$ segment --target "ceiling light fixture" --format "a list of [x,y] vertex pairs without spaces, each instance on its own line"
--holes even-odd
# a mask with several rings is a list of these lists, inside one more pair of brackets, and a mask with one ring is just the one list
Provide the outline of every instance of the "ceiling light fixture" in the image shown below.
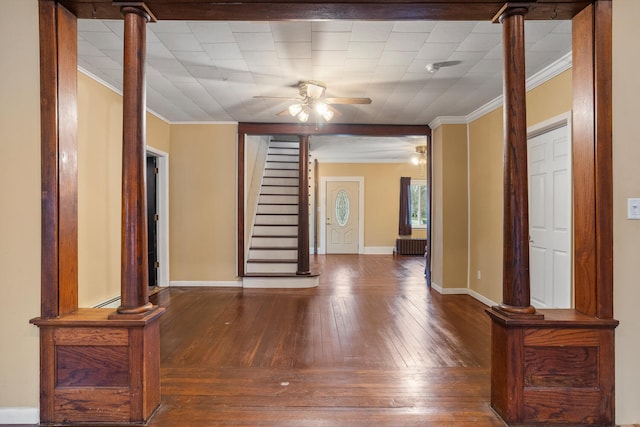
[[440,68],[440,65],[437,63],[429,63],[431,64],[427,64],[425,68],[429,73],[433,73],[437,72]]
[[[333,119],[335,115],[340,115],[339,111],[330,106],[332,104],[371,104],[372,100],[369,98],[337,97],[324,98],[326,87],[324,82],[314,80],[302,81],[298,83],[300,98],[294,98],[295,101],[286,109],[276,114],[278,116],[289,115],[296,118],[300,121],[307,121],[313,113],[319,122],[323,120],[328,122]],[[254,96],[254,98],[271,99],[291,99],[290,97],[268,96]]]
[[299,86],[300,94],[303,98],[301,101],[292,104],[288,107],[288,111],[291,116],[296,117],[299,121],[304,122],[308,121],[311,114],[315,113],[317,117],[329,122],[335,115],[328,105],[328,104],[318,99],[325,95],[326,86],[323,82],[315,81],[309,81],[307,82],[301,82]]
[[310,115],[309,110],[308,108],[303,108],[297,115],[298,120],[302,122],[307,122],[309,118]]
[[426,146],[416,146],[415,149],[417,154],[411,159],[411,161],[414,165],[418,166],[422,166],[426,165]]
[[295,117],[303,110],[303,106],[302,105],[298,103],[293,103],[295,104],[291,104],[288,108],[289,114],[294,117]]
[[317,101],[312,97],[308,97],[300,103],[296,103],[292,104],[288,107],[288,111],[291,116],[296,117],[300,122],[307,122],[312,112],[313,112],[318,116],[323,118],[325,121],[329,121],[334,117],[334,113],[325,102]]

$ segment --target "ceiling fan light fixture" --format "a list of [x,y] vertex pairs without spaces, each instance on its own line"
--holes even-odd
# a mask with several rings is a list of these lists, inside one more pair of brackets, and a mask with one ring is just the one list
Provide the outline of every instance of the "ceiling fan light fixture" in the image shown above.
[[327,121],[330,121],[334,116],[334,112],[328,109],[322,114],[323,118]]
[[328,111],[328,107],[326,103],[322,102],[316,102],[315,105],[315,111],[319,114],[324,116],[324,114]]
[[294,117],[295,117],[303,110],[303,106],[302,105],[298,103],[293,103],[295,104],[291,104],[288,108],[289,114]]
[[416,155],[412,157],[411,161],[414,165],[418,166],[422,166],[426,165],[426,146],[417,146],[415,147],[416,153]]
[[[289,115],[296,118],[299,122],[307,122],[312,114],[319,121],[331,121],[336,115],[340,115],[339,111],[330,106],[333,104],[371,104],[372,100],[368,98],[340,97],[335,97],[323,98],[326,90],[326,85],[323,81],[310,80],[308,81],[299,81],[298,86],[300,98],[293,98],[294,101],[284,110],[275,114],[278,116]],[[289,97],[256,96],[254,98],[293,99]]]
[[317,99],[321,97],[324,93],[325,89],[325,85],[324,87],[319,81],[317,85],[315,82],[307,82],[306,85],[306,96],[312,98]]
[[297,116],[298,120],[302,122],[307,122],[309,118],[309,112],[305,110],[303,110],[299,112]]

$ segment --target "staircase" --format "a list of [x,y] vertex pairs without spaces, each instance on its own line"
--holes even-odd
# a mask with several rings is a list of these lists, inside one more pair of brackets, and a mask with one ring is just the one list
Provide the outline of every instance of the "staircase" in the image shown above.
[[259,197],[246,266],[246,276],[280,276],[295,275],[297,268],[298,201],[299,171],[299,142],[277,141],[270,141]]

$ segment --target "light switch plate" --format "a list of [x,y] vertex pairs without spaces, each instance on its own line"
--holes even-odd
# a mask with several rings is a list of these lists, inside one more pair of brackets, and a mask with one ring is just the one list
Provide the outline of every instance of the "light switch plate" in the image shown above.
[[640,219],[640,198],[628,198],[628,203],[627,218],[630,219],[636,219],[634,220]]

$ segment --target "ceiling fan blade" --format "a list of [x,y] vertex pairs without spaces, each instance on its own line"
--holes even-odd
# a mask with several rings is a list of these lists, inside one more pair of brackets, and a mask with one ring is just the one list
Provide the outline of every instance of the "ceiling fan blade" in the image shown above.
[[458,65],[463,62],[458,60],[457,60],[454,60],[450,61],[444,61],[436,63],[439,67],[449,67]]
[[330,106],[331,105],[327,105],[328,109],[332,111],[333,112],[335,117],[343,116],[342,115],[342,114],[339,110],[335,108]]
[[323,101],[327,104],[371,104],[372,102],[373,101],[369,98],[323,98],[322,101]]
[[276,114],[278,116],[290,116],[289,110],[287,109],[284,110]]
[[267,99],[286,100],[293,100],[302,102],[304,100],[298,97],[286,97],[266,96],[255,96],[252,98],[257,99]]

